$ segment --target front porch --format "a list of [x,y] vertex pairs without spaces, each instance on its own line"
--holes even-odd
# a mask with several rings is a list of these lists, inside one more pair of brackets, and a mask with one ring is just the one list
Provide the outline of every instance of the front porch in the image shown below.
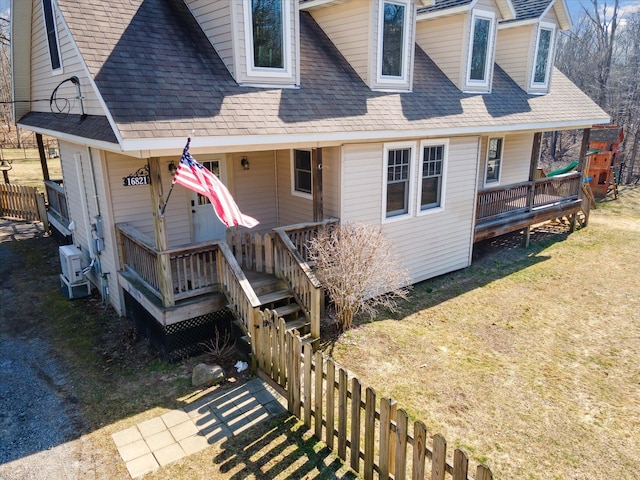
[[287,320],[287,328],[296,330],[313,342],[320,337],[320,318],[323,306],[323,292],[320,284],[307,263],[305,242],[321,228],[337,220],[327,220],[322,222],[301,224],[273,229],[271,233],[259,234],[242,233],[229,228],[226,240],[217,240],[162,250],[157,249],[153,240],[126,223],[117,225],[121,259],[118,280],[123,290],[158,323],[158,327],[166,329],[185,321],[206,316],[216,312],[228,311],[250,342],[259,324],[260,312],[268,308]]

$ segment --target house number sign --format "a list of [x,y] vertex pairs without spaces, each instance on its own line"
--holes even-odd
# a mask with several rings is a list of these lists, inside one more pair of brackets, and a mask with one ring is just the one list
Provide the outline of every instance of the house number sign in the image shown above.
[[150,180],[149,169],[148,165],[145,165],[136,171],[136,172],[125,177],[123,177],[123,185],[126,187],[131,186],[148,185],[151,183]]

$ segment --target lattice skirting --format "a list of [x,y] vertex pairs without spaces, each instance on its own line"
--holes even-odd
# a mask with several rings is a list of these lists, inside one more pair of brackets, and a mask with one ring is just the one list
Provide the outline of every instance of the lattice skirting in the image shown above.
[[216,327],[223,329],[229,328],[233,318],[232,314],[227,310],[222,310],[166,326],[162,325],[148,312],[128,293],[124,292],[127,317],[134,321],[137,331],[146,337],[164,360],[171,362],[178,361],[189,356],[200,354],[204,351],[202,343],[209,341],[214,337]]

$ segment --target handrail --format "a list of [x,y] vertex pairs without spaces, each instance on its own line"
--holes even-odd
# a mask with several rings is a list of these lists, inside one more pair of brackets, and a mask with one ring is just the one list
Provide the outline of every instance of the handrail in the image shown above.
[[287,232],[279,228],[274,230],[277,234],[276,238],[281,242],[286,249],[287,253],[292,256],[296,263],[305,274],[311,284],[316,288],[321,288],[322,286],[321,282],[319,281],[309,265],[302,256],[287,234]]

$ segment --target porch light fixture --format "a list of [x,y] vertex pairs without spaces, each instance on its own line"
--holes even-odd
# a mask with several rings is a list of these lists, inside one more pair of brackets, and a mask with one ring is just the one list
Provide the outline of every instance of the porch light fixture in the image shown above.
[[248,160],[246,156],[243,156],[241,159],[240,163],[242,167],[244,170],[248,170],[250,169],[250,165]]
[[174,162],[175,161],[171,161],[168,166],[168,169],[171,175],[174,176],[177,170],[177,168]]

